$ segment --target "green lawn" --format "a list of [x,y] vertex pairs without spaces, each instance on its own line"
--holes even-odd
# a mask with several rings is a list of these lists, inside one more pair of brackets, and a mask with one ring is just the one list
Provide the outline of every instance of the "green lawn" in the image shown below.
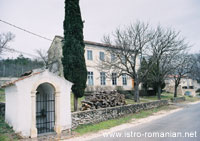
[[[161,100],[168,100],[172,98],[173,98],[174,95],[172,93],[168,93],[164,92],[161,94]],[[141,98],[145,99],[154,100],[158,100],[157,97],[158,96],[145,96]]]
[[[142,111],[138,113],[132,114],[119,118],[101,122],[97,124],[84,125],[80,126],[74,130],[72,130],[76,133],[80,134],[80,135],[91,132],[96,132],[103,129],[108,129],[110,128],[121,124],[130,122],[132,119],[136,119],[143,118],[147,117],[161,110],[166,110],[173,109],[169,107],[171,106],[162,106],[164,107],[160,107],[148,110]],[[0,141],[9,141],[18,140],[19,138],[7,124],[5,123],[3,118],[1,116],[0,119]],[[147,96],[140,98],[140,103],[147,102],[154,100],[158,100],[156,96],[150,96],[148,98]],[[173,97],[173,94],[167,93],[162,93],[161,98],[162,99],[167,99],[167,100]],[[191,102],[192,102],[200,100],[200,98],[196,97],[190,97],[186,96],[186,101]],[[4,90],[2,89],[0,89],[0,102],[4,102],[5,100]],[[74,110],[73,105],[73,94],[71,94],[71,108],[72,112]],[[127,99],[126,100],[127,104],[136,104],[133,100]],[[78,99],[79,107],[80,109],[81,105],[81,101],[84,100],[85,97],[83,97]]]
[[[158,96],[142,96],[144,97],[140,97],[140,103],[150,102],[151,101],[158,100],[157,97]],[[167,93],[165,92],[161,94],[161,100],[169,100],[174,97],[174,94],[170,93]],[[200,100],[200,98],[196,97],[190,97],[186,96],[186,101],[193,102],[199,100]],[[138,103],[134,102],[134,100],[130,99],[126,99],[126,104],[136,104]],[[74,104],[73,98],[73,94],[71,94],[71,110],[74,111],[74,109],[73,102]],[[85,99],[85,97],[80,98],[78,100],[79,108],[81,108],[81,101]],[[179,96],[181,97],[182,95],[178,95],[179,98]]]
[[4,89],[0,89],[0,102],[5,102],[5,94]]
[[[145,96],[140,98],[140,103],[149,102],[152,100],[157,100],[157,96]],[[162,93],[161,95],[161,99],[164,100],[168,100],[172,98],[173,98],[173,94],[171,93]],[[0,89],[0,102],[5,102],[5,96],[4,89]],[[186,100],[190,102],[194,102],[195,101],[200,100],[200,98],[196,97],[190,97],[186,96]],[[72,93],[71,96],[71,111],[74,111],[74,104],[73,106],[74,101],[73,99],[74,97]],[[136,104],[138,103],[134,102],[134,100],[130,99],[126,99],[126,103],[129,104]],[[81,107],[81,101],[85,99],[84,95],[83,97],[78,99],[78,105],[80,109]]]
[[192,102],[199,101],[200,99],[200,97],[193,97],[185,96],[186,100],[186,102]]
[[[20,139],[18,137],[14,132],[10,126],[9,128],[9,125],[4,122],[4,118],[0,116],[0,141],[11,141]],[[0,102],[5,102],[5,94],[4,89],[0,89]]]
[[153,114],[154,113],[155,113],[162,110],[168,110],[173,109],[176,107],[162,106],[164,107],[160,107],[148,110],[143,111],[133,114],[132,114],[119,118],[105,121],[95,124],[82,125],[77,128],[74,130],[72,131],[76,133],[75,134],[83,135],[83,134],[92,132],[96,132],[100,130],[112,128],[112,127],[117,126],[121,124],[131,122],[133,118],[134,119],[138,119],[147,117]]
[[3,118],[0,116],[0,141],[14,141],[19,139],[19,138],[14,132],[10,126],[9,128],[9,125],[5,123]]
[[[126,104],[136,104],[138,103],[133,101],[135,100],[129,99],[124,100],[126,101]],[[140,98],[140,103],[150,102],[152,100]]]
[[[161,94],[161,99],[164,100],[171,100],[169,99],[173,98],[174,95],[171,93],[167,93],[165,92]],[[199,101],[200,99],[200,97],[198,97],[194,96],[196,97],[183,96],[186,98],[186,102],[192,102]],[[157,100],[157,96],[145,96],[141,98],[142,100],[142,98],[145,99],[153,100]],[[178,97],[182,97],[182,95],[178,95]]]

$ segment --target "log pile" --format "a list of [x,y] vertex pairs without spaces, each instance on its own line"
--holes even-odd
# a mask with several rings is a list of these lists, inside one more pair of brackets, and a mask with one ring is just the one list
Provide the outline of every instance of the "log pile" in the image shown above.
[[119,106],[124,105],[126,104],[125,100],[125,96],[121,94],[116,91],[112,91],[108,92],[104,91],[105,92],[96,92],[89,95],[86,99],[87,100],[81,101],[82,105],[81,111],[82,109],[82,111],[86,110],[102,108],[111,107]]

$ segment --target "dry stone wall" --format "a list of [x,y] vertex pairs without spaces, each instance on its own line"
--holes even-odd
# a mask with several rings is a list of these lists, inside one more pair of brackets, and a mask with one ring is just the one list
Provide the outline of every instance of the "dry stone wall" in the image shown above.
[[185,97],[177,97],[175,98],[171,98],[171,101],[174,103],[182,102],[186,100]]
[[[130,114],[138,112],[142,110],[145,110],[154,108],[166,105],[168,105],[168,100],[159,100],[161,101],[156,101],[145,103],[136,104],[121,106],[105,108],[98,109],[92,110],[83,111],[75,112],[72,113],[72,129],[74,129],[78,127],[80,125],[90,124],[97,123],[111,119],[112,119],[124,116]],[[5,103],[0,103],[0,115],[4,117],[5,115]]]
[[156,101],[145,103],[136,104],[130,105],[120,106],[114,107],[104,108],[93,110],[84,111],[76,112],[72,113],[72,128],[74,129],[78,127],[80,125],[97,123],[102,121],[106,121],[107,120],[116,118],[133,113],[140,112],[138,111],[150,109],[166,105],[168,105],[168,100],[159,100],[161,101]]

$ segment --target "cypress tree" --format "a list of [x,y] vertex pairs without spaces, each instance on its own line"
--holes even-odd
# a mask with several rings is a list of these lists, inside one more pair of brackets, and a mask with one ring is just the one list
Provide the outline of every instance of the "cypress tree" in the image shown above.
[[82,21],[80,9],[79,4],[79,0],[65,0],[65,17],[63,26],[64,28],[64,35],[63,56],[62,60],[64,73],[64,77],[68,80],[72,82],[73,82],[72,91],[74,94],[74,110],[77,111],[78,105],[78,98],[82,97],[84,93],[84,89],[86,88],[87,75],[87,71],[84,56],[84,49],[85,47],[83,37],[83,21]]

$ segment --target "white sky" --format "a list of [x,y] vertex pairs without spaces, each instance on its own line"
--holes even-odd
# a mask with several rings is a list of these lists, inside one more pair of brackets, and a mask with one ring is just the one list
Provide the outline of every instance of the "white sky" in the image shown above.
[[[90,41],[100,42],[104,34],[110,33],[120,26],[128,25],[138,20],[148,22],[154,26],[159,24],[165,27],[171,27],[177,31],[181,31],[181,35],[187,39],[193,46],[190,52],[194,53],[200,51],[200,0],[80,0],[82,19],[85,20],[84,27],[84,39]],[[55,35],[59,35],[63,36],[64,5],[64,0],[0,0],[0,19],[31,31],[51,39],[53,39]],[[14,41],[10,43],[10,47],[20,51],[35,54],[35,49],[42,49],[47,50],[50,46],[51,42],[37,37],[0,22],[0,32],[12,32],[16,37]],[[5,54],[4,58],[14,56],[14,54]]]

